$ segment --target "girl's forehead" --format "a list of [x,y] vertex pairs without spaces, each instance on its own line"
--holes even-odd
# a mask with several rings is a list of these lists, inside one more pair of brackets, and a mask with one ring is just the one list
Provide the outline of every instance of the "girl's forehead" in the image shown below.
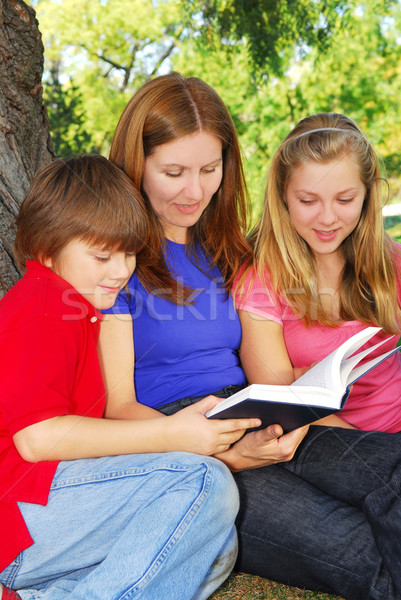
[[358,164],[354,157],[342,155],[336,159],[328,161],[322,162],[311,160],[302,162],[292,169],[287,180],[287,185],[313,190],[322,188],[326,185],[345,188],[363,185],[361,178],[360,169]]

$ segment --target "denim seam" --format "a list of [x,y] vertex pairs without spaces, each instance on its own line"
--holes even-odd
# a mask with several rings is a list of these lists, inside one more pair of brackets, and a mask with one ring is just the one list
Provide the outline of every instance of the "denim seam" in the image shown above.
[[11,574],[7,574],[7,579],[3,581],[2,582],[5,587],[8,587],[13,588],[13,584],[17,576],[22,563],[22,559],[21,552],[15,559],[6,569],[8,571],[9,569],[10,573]]
[[138,592],[146,592],[146,588],[152,579],[156,576],[163,564],[168,558],[174,548],[183,536],[198,514],[200,509],[206,501],[211,487],[212,475],[210,466],[205,464],[206,470],[203,480],[203,485],[201,490],[183,518],[181,520],[159,553],[143,575],[141,579],[132,586],[121,596],[120,600],[129,600],[135,597]]
[[[170,465],[153,467],[146,469],[136,469],[120,471],[112,471],[107,473],[101,474],[86,475],[85,477],[68,478],[57,481],[54,479],[49,491],[53,491],[67,487],[71,487],[93,483],[98,483],[104,481],[104,482],[117,479],[123,479],[127,477],[134,477],[146,475],[153,472],[162,471],[169,471],[184,472],[192,469],[192,466],[187,467],[177,466],[173,464]],[[57,478],[57,472],[55,478]]]

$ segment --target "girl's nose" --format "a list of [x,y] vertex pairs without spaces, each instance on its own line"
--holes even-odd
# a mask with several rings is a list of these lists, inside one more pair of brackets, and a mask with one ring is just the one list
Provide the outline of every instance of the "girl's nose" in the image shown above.
[[319,222],[323,225],[329,226],[332,225],[338,221],[338,217],[335,211],[333,206],[330,204],[322,204],[320,212],[318,218]]

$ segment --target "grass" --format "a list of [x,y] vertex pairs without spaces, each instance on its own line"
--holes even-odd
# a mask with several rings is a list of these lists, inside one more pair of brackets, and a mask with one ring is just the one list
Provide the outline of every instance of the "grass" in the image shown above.
[[210,600],[345,600],[337,596],[305,590],[288,586],[259,577],[242,573],[233,573],[226,582],[211,596]]

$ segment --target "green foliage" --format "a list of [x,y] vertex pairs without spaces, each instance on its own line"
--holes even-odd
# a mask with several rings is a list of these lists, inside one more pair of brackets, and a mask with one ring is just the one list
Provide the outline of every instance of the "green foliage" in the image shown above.
[[203,38],[210,46],[210,41],[219,38],[233,49],[236,43],[246,39],[252,70],[260,74],[267,71],[276,75],[282,73],[287,63],[288,55],[293,56],[295,50],[299,58],[305,55],[310,47],[314,47],[321,51],[329,47],[334,35],[345,22],[349,4],[343,0],[316,0],[312,3],[308,0],[217,0],[213,3],[207,0],[187,0],[186,5],[187,12],[197,12],[202,15],[202,26]]
[[[95,147],[101,152],[106,153],[119,115],[132,93],[148,79],[166,69],[165,64],[189,35],[189,29],[180,22],[180,0],[172,0],[155,2],[138,0],[35,0],[31,1],[36,11],[45,47],[45,68],[50,71],[57,63],[61,82],[72,80],[81,93],[83,114],[85,118],[85,129]],[[45,77],[45,87],[50,81],[49,77]]]
[[44,99],[48,113],[52,135],[52,139],[56,153],[60,157],[65,157],[77,154],[92,152],[96,152],[96,148],[93,146],[91,137],[85,129],[85,119],[82,106],[82,95],[77,87],[72,82],[62,85],[59,80],[57,69],[54,65],[49,74],[48,79],[44,88]]
[[[300,118],[319,111],[345,112],[359,124],[382,154],[388,175],[397,183],[391,186],[390,199],[397,200],[401,193],[401,184],[397,181],[401,164],[401,112],[398,107],[401,94],[401,4],[388,0],[350,0],[345,7],[342,1],[270,0],[185,0],[34,0],[45,45],[46,93],[53,106],[60,106],[52,122],[53,135],[60,135],[59,148],[65,139],[70,148],[92,148],[107,155],[112,133],[122,110],[132,93],[150,77],[175,69],[186,75],[199,76],[215,87],[229,107],[239,134],[255,217],[260,216],[269,161],[280,142]],[[49,73],[55,64],[58,69],[58,82],[52,83]],[[260,57],[251,49],[258,39]]]

